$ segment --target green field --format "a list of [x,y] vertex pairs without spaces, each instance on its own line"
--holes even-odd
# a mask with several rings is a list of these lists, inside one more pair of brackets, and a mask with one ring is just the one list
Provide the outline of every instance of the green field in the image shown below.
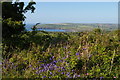
[[63,29],[76,32],[87,31],[92,31],[94,29],[99,27],[101,29],[106,31],[110,31],[118,29],[118,25],[116,24],[108,24],[110,23],[103,24],[99,23],[98,25],[98,23],[94,24],[96,23],[91,24],[87,23],[89,24],[85,23],[58,23],[54,24],[43,24],[37,25],[37,28],[41,28],[54,29]]

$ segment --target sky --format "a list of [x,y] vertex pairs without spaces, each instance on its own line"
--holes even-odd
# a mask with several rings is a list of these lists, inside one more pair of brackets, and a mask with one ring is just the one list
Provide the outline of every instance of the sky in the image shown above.
[[34,13],[29,12],[24,15],[27,17],[25,23],[28,24],[33,24],[40,23],[44,24],[49,23],[117,23],[118,21],[118,3],[116,2],[36,2],[36,6],[35,4],[36,9]]
[[[119,0],[34,0],[32,1],[41,2],[119,2]],[[27,2],[32,0],[19,0],[22,2]]]

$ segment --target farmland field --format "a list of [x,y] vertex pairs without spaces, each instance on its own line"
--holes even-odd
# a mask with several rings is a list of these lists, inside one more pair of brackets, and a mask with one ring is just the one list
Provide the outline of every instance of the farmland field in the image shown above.
[[88,31],[92,31],[94,29],[99,27],[100,29],[108,31],[117,30],[118,29],[118,25],[117,24],[113,24],[105,23],[107,24],[103,23],[105,24],[101,23],[57,23],[53,24],[41,24],[36,26],[39,30],[39,28],[42,29],[40,28],[45,29],[59,29],[68,30],[70,32],[77,32]]

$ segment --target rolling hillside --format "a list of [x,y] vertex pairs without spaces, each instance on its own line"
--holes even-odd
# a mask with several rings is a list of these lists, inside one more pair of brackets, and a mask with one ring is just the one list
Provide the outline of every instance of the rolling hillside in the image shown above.
[[71,31],[76,31],[74,32],[81,31],[90,31],[96,28],[99,28],[103,30],[110,31],[117,29],[117,24],[106,24],[108,23],[104,24],[99,24],[95,23],[97,24],[93,24],[79,23],[57,23],[53,24],[41,24],[36,27],[38,28],[42,29],[40,28],[47,29],[45,28],[50,29],[63,29]]

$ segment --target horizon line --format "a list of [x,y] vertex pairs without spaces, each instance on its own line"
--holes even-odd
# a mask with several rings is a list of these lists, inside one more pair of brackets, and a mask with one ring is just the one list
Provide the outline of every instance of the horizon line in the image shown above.
[[[73,22],[64,22],[56,23],[52,22],[54,23],[39,23],[41,24],[67,24],[71,23],[75,24],[79,23],[80,24],[119,24],[117,23],[85,23]],[[38,22],[34,23],[24,23],[27,24],[34,24],[38,23]]]

